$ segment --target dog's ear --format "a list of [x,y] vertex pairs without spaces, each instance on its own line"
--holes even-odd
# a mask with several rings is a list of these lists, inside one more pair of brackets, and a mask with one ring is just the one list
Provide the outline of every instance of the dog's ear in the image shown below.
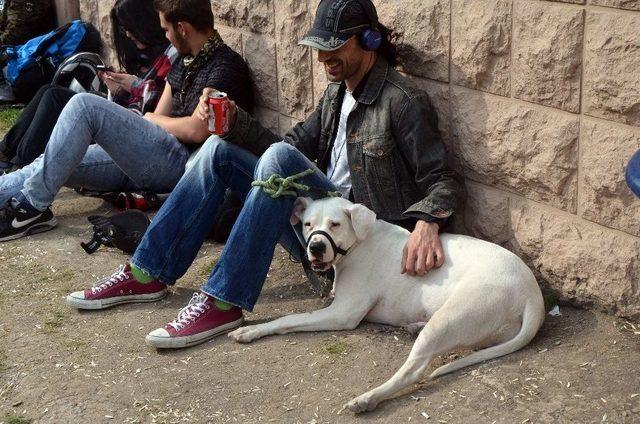
[[298,197],[295,201],[294,206],[290,220],[291,225],[297,225],[300,221],[304,212],[312,201],[312,199],[307,197],[308,198],[302,197]]
[[356,236],[358,240],[364,240],[375,223],[376,219],[376,214],[365,206],[361,204],[354,204],[345,209],[346,214],[350,217]]

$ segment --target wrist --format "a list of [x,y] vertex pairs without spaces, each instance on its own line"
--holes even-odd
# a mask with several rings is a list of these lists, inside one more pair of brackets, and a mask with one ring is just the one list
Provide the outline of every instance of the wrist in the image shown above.
[[421,228],[430,229],[434,229],[439,232],[440,226],[437,222],[430,221],[427,221],[420,219],[416,222],[416,229]]

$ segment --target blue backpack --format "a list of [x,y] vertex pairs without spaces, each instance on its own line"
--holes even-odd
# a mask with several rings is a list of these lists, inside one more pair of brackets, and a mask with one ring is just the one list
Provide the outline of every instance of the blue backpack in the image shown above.
[[51,81],[58,65],[67,57],[79,51],[99,52],[102,46],[99,33],[92,25],[79,20],[74,21],[44,35],[33,38],[22,45],[14,46],[3,46],[2,51],[2,66],[6,66],[6,80],[12,86],[15,96],[22,101],[29,101],[41,86]]

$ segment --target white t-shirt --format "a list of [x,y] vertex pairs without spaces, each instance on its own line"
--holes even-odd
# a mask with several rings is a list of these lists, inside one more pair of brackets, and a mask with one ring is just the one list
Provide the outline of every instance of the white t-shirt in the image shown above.
[[350,177],[350,173],[347,154],[346,137],[346,131],[347,119],[357,102],[350,91],[346,90],[344,95],[336,138],[335,138],[327,171],[327,175],[332,183],[334,184],[343,197],[348,198],[352,186]]

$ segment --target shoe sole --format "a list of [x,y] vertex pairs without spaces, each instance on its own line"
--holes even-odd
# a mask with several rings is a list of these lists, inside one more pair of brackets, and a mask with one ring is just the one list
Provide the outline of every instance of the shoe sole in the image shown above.
[[77,298],[70,295],[67,296],[67,302],[69,306],[79,309],[88,310],[97,310],[104,309],[128,303],[145,303],[158,301],[167,296],[168,292],[169,291],[165,290],[162,292],[131,296],[122,296],[105,299],[89,300]]
[[0,238],[0,242],[3,242],[13,240],[32,235],[44,232],[51,230],[57,226],[57,222],[55,218],[52,218],[51,220],[33,225],[35,226],[27,227],[23,232]]
[[242,316],[240,319],[217,327],[215,329],[200,333],[195,335],[179,337],[162,337],[147,335],[145,340],[147,344],[153,347],[163,349],[170,349],[191,347],[202,343],[224,333],[227,333],[239,327],[244,322],[244,318]]

